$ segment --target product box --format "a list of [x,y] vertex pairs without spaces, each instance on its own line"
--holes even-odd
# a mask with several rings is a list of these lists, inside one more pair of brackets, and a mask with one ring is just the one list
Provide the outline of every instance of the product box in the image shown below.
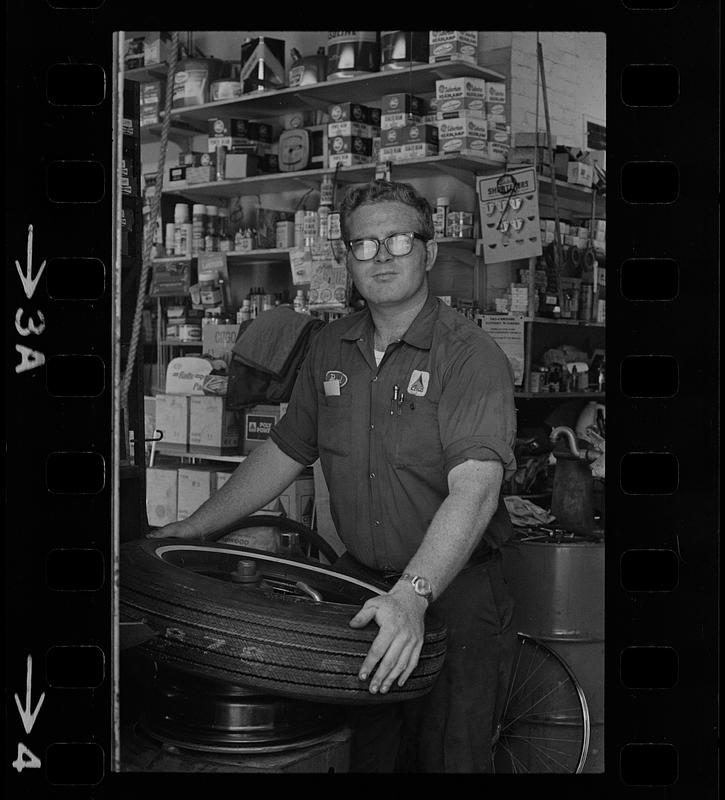
[[239,446],[239,433],[234,413],[226,408],[226,398],[222,396],[209,395],[191,396],[189,406],[189,447],[191,451],[214,455],[232,454],[238,452]]
[[499,117],[508,120],[509,115],[509,111],[506,103],[490,102],[486,101],[485,106],[486,116]]
[[260,157],[256,155],[244,153],[227,153],[224,162],[224,178],[228,180],[237,179],[254,176],[260,174]]
[[348,167],[370,163],[373,161],[372,155],[368,156],[347,152],[349,153],[329,153],[327,167],[332,168],[339,166],[342,167]]
[[507,144],[491,141],[487,141],[487,150],[486,155],[489,160],[504,162],[507,160],[510,148]]
[[439,151],[438,144],[423,142],[408,142],[402,145],[402,158],[406,160],[422,158],[438,155]]
[[490,130],[497,130],[510,132],[511,128],[509,120],[505,116],[497,115],[490,115],[486,114],[487,125]]
[[576,161],[568,162],[567,171],[567,181],[571,183],[588,187],[592,187],[593,177],[593,170],[591,166],[582,162]]
[[216,180],[216,166],[198,166],[196,167],[186,167],[186,181],[188,184],[203,183],[211,182]]
[[169,166],[167,169],[167,179],[166,183],[169,184],[184,182],[186,181],[186,167],[174,166]]
[[439,149],[441,153],[447,153],[463,151],[475,152],[481,155],[485,156],[487,151],[487,141],[485,137],[467,136],[461,136],[453,138],[442,139],[439,145]]
[[403,138],[402,144],[422,142],[428,144],[438,144],[439,138],[439,132],[437,124],[427,123],[413,123],[400,129]]
[[487,124],[485,119],[465,115],[461,115],[439,121],[438,126],[439,138],[441,141],[462,136],[468,136],[485,139],[487,136]]
[[188,294],[192,283],[192,265],[186,260],[157,262],[152,264],[152,280],[149,292],[150,296],[175,296]]
[[431,101],[431,108],[434,112],[437,120],[443,119],[458,115],[464,112],[471,116],[485,117],[485,101],[479,97],[450,97],[448,98],[439,98]]
[[478,39],[478,31],[429,31],[429,63],[436,63],[450,61],[464,61],[475,64]]
[[371,156],[372,152],[372,138],[368,138],[360,136],[336,136],[328,138],[328,153],[332,154],[351,153],[359,155]]
[[233,475],[234,470],[228,470],[218,469],[214,474],[214,478],[213,491],[218,491],[229,479]]
[[267,143],[256,142],[240,137],[213,137],[209,136],[207,140],[207,151],[214,154],[219,147],[226,148],[227,154],[232,153],[251,154],[262,158],[266,152]]
[[381,116],[389,114],[410,114],[418,116],[425,114],[425,100],[421,97],[402,92],[398,92],[384,95],[381,100]]
[[270,504],[275,510],[280,510],[290,519],[300,522],[308,527],[311,527],[315,496],[313,477],[301,475],[291,484]]
[[378,162],[384,162],[389,161],[394,163],[399,161],[404,158],[402,145],[396,145],[392,146],[381,146],[378,155]]
[[447,100],[467,97],[480,99],[485,101],[487,83],[484,79],[469,77],[460,77],[458,78],[450,78],[440,79],[436,81],[436,109],[440,100]]
[[140,83],[140,126],[143,127],[150,125],[159,124],[161,121],[161,112],[164,107],[164,100],[165,80],[156,80]]
[[160,64],[168,60],[168,55],[171,44],[170,35],[155,31],[147,33],[144,39],[143,46],[144,66],[148,67],[156,64]]
[[151,526],[159,527],[177,520],[178,471],[176,466],[157,466],[146,468],[146,508],[148,521]]
[[486,138],[491,142],[495,142],[503,144],[510,145],[511,137],[510,129],[506,128],[498,128],[487,123],[487,131]]
[[486,81],[486,92],[485,99],[488,104],[506,104],[506,84],[503,82],[494,82]]
[[193,513],[212,495],[215,484],[215,467],[207,466],[185,467],[178,468],[177,516],[177,520],[184,520]]
[[279,405],[261,404],[245,410],[243,415],[244,419],[243,444],[243,453],[247,455],[267,439],[273,426],[279,421],[282,412]]
[[207,132],[209,137],[228,137],[245,139],[251,141],[259,141],[268,143],[272,142],[272,128],[270,124],[249,121],[244,119],[228,116],[220,116],[207,119]]
[[201,340],[203,353],[223,360],[228,364],[230,363],[232,350],[238,334],[240,325],[236,324],[207,324],[201,326],[202,334]]
[[368,138],[372,138],[380,133],[380,129],[375,126],[350,120],[335,122],[328,123],[327,130],[328,136],[328,140],[336,136],[351,137],[356,136]]
[[424,115],[416,115],[403,112],[399,113],[390,113],[381,115],[381,130],[403,127],[410,124],[424,121],[425,119]]
[[160,445],[164,451],[184,453],[188,452],[189,436],[189,396],[160,393],[156,395],[156,429],[163,434]]
[[333,104],[329,106],[328,111],[331,122],[350,121],[354,121],[370,125],[379,126],[380,122],[380,110],[359,104],[359,103],[346,102]]
[[295,226],[293,221],[281,221],[276,223],[275,229],[276,235],[276,248],[281,249],[285,249],[293,247],[295,242]]

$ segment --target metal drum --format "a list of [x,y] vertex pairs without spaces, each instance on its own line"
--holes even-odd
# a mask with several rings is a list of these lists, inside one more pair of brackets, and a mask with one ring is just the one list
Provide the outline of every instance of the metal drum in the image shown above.
[[[601,772],[604,768],[603,730],[604,702],[604,544],[601,538],[560,532],[533,532],[504,548],[504,572],[510,591],[516,603],[515,622],[518,630],[543,642],[567,662],[584,692],[589,710],[591,729],[589,749],[583,772]],[[542,731],[541,736],[551,735]]]

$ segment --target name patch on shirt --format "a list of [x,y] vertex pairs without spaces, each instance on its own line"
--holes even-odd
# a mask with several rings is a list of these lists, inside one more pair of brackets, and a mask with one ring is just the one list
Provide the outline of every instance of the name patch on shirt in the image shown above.
[[338,381],[340,387],[344,387],[347,383],[348,379],[347,375],[340,371],[336,370],[330,370],[326,372],[325,378],[325,382],[333,380]]
[[407,393],[421,397],[426,394],[428,387],[430,376],[429,371],[413,370],[407,389]]

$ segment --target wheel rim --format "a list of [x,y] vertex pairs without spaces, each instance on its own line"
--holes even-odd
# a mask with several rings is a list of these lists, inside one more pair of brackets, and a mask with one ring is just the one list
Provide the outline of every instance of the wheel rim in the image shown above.
[[589,710],[583,690],[569,666],[557,653],[532,637],[519,633],[519,641],[494,754],[495,772],[506,773],[536,772],[581,773],[589,749],[590,726]]

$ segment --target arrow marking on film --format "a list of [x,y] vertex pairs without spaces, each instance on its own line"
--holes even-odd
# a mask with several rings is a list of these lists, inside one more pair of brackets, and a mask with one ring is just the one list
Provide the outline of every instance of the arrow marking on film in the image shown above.
[[28,227],[26,267],[24,274],[18,261],[16,259],[15,264],[27,298],[30,299],[34,293],[47,261],[43,261],[37,274],[33,280],[32,274],[32,259],[33,237],[33,227],[31,223]]
[[32,657],[28,654],[27,661],[26,685],[25,708],[22,707],[17,693],[14,696],[23,724],[26,734],[30,734],[35,721],[44,700],[45,692],[41,693],[40,697],[34,711],[30,711],[32,707],[31,700],[32,668]]

